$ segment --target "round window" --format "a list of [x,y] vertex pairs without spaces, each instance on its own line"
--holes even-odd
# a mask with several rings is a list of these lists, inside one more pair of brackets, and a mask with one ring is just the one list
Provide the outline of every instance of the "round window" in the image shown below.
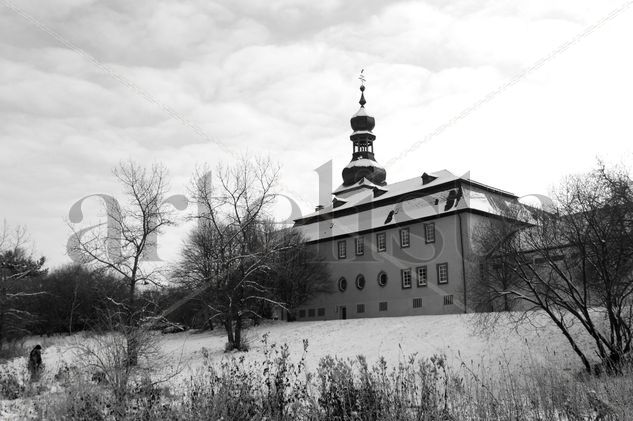
[[345,291],[347,287],[347,282],[345,278],[343,277],[341,277],[338,282],[338,287],[341,292]]
[[387,283],[388,278],[386,273],[384,272],[380,272],[378,276],[378,282],[379,286],[384,287]]
[[365,286],[365,279],[363,275],[361,274],[359,274],[356,278],[356,287],[360,290],[362,290]]

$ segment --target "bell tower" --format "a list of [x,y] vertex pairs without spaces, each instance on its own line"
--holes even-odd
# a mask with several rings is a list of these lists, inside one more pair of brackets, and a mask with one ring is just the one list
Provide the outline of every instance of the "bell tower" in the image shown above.
[[342,170],[343,186],[350,186],[360,181],[364,178],[374,184],[382,186],[386,184],[386,170],[375,161],[374,148],[373,143],[376,138],[372,131],[375,126],[375,119],[367,113],[365,107],[366,101],[364,95],[365,88],[364,83],[364,78],[361,74],[361,87],[360,85],[361,96],[359,102],[360,108],[352,117],[350,122],[353,132],[350,137],[353,145],[352,161]]

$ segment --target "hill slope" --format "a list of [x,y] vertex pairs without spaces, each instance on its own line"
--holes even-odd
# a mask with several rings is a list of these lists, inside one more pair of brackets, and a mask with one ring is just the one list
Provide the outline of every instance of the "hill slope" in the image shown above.
[[[268,334],[268,343],[288,343],[293,358],[299,359],[303,352],[303,338],[309,341],[307,360],[308,368],[314,368],[325,354],[350,359],[362,353],[371,363],[382,356],[391,364],[397,363],[402,357],[414,353],[426,357],[441,353],[445,354],[451,366],[458,366],[463,362],[483,363],[487,366],[493,366],[499,361],[520,365],[528,360],[565,369],[578,370],[582,368],[577,357],[562,334],[543,318],[538,328],[526,323],[516,330],[512,323],[504,322],[491,334],[486,336],[473,333],[479,322],[474,315],[441,315],[437,316],[421,316],[341,320],[316,322],[270,322],[250,328],[247,333],[251,347],[250,352],[242,354],[248,359],[261,358],[263,349],[262,336]],[[161,347],[164,352],[187,363],[193,368],[200,362],[200,352],[203,347],[215,358],[225,358],[224,347],[226,340],[223,330],[218,329],[211,332],[164,335],[161,339]],[[580,334],[582,347],[588,348],[590,344],[589,338]]]

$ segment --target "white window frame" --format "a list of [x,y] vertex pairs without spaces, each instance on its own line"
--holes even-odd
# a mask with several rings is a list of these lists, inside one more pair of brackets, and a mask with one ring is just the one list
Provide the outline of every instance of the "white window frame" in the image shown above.
[[[437,280],[438,284],[448,284],[449,280],[448,267],[448,263],[441,263],[437,264]],[[443,280],[443,276],[444,274],[444,278]]]
[[409,228],[403,228],[399,230],[400,240],[400,244],[401,248],[406,248],[410,246],[410,232]]
[[401,269],[401,276],[402,288],[404,289],[408,289],[412,287],[411,271],[410,267],[405,269]]
[[416,267],[416,271],[417,285],[419,287],[426,287],[428,284],[428,269],[427,265],[422,265],[424,266],[420,266]]
[[386,233],[382,232],[383,233],[377,233],[376,236],[376,244],[377,250],[378,252],[382,252],[386,251]]
[[357,237],[359,238],[355,238],[355,253],[357,256],[364,255],[364,237]]
[[[365,289],[364,288],[366,284],[366,279],[363,274],[358,274],[356,277],[355,282],[356,288],[359,290]],[[361,278],[362,280],[362,287],[360,284]]]
[[424,225],[425,243],[427,244],[436,242],[435,241],[435,224],[433,223],[425,223]]
[[347,288],[347,279],[344,277],[340,277],[338,281],[337,280],[337,285],[340,292],[345,292]]
[[342,240],[337,242],[337,251],[338,259],[344,259],[347,257],[346,248],[346,241],[344,240]]
[[[384,271],[380,271],[377,278],[378,285],[381,287],[385,287],[388,281],[388,276],[386,272]],[[385,280],[384,284],[381,284],[380,278],[381,280],[382,275],[386,276],[385,277]]]

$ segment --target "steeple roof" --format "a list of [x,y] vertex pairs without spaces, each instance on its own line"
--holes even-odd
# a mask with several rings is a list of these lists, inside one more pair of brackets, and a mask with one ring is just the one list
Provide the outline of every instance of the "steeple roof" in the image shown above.
[[364,96],[365,87],[364,84],[364,78],[361,78],[363,82],[360,87],[361,95],[359,102],[361,108],[351,117],[350,124],[353,132],[349,139],[353,142],[353,150],[352,159],[348,165],[342,170],[343,186],[347,187],[355,185],[364,178],[373,184],[380,185],[386,185],[386,170],[376,162],[374,156],[373,143],[376,138],[372,131],[375,126],[375,118],[369,114],[365,108],[366,100]]

